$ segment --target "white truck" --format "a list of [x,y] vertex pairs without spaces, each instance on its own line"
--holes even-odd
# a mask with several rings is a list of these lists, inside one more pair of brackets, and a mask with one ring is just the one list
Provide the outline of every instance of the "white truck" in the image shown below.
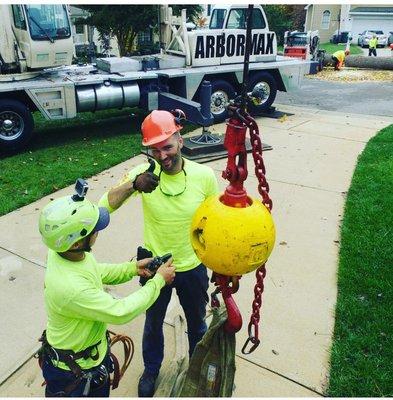
[[[219,5],[213,9],[208,29],[187,30],[185,9],[178,22],[172,15],[171,7],[161,5],[161,40],[167,44],[160,54],[148,56],[97,59],[96,65],[72,65],[73,44],[67,7],[63,5],[31,4],[27,5],[0,5],[0,149],[19,149],[32,139],[34,130],[32,112],[39,111],[48,120],[72,118],[80,112],[138,106],[147,110],[179,108],[185,109],[188,120],[206,127],[227,117],[226,104],[240,92],[245,48],[247,5]],[[259,105],[250,105],[250,112],[255,115],[268,111],[275,99],[277,90],[286,91],[301,84],[302,77],[309,71],[309,63],[300,60],[277,56],[277,45],[275,33],[270,31],[263,8],[256,5],[253,10],[252,25],[252,48],[250,56],[249,89],[258,88],[263,97]],[[208,92],[202,90],[206,81],[211,83],[211,99],[204,98]],[[210,115],[202,114],[200,103],[204,103],[203,111],[210,102]]]

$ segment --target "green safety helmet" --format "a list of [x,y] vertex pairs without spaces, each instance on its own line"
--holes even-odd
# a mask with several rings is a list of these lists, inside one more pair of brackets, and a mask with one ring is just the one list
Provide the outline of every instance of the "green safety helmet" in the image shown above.
[[39,220],[39,230],[45,244],[51,249],[60,253],[69,250],[72,245],[94,231],[98,231],[104,229],[109,223],[109,211],[105,208],[100,208],[95,205],[86,198],[77,201],[71,196],[66,196],[55,200],[45,206],[41,212]]

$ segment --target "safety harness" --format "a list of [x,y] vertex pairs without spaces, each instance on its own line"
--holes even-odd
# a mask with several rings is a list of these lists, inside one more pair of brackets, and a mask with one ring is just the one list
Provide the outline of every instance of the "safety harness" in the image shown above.
[[[83,394],[85,396],[89,395],[91,381],[93,377],[91,372],[87,370],[83,370],[76,361],[82,359],[86,360],[90,358],[95,361],[99,358],[98,346],[102,343],[100,341],[79,352],[75,352],[71,350],[58,349],[51,346],[47,340],[45,329],[39,341],[43,344],[35,355],[42,370],[44,359],[47,356],[55,365],[62,361],[71,371],[75,377],[75,381],[65,387],[64,394],[66,396],[70,393],[85,379],[86,383]],[[109,371],[99,371],[101,384],[105,384],[109,378],[112,390],[117,388],[119,383],[130,363],[134,354],[134,344],[131,338],[125,335],[118,335],[111,331],[107,331],[108,352],[113,365],[113,378],[110,380]],[[111,347],[118,342],[123,342],[124,362],[121,368],[118,359],[111,351]],[[44,381],[43,385],[47,384]]]

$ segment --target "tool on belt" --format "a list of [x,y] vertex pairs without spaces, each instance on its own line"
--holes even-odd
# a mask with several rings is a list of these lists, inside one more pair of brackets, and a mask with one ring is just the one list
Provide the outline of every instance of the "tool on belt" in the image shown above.
[[[45,329],[39,341],[43,343],[35,356],[38,360],[41,370],[46,356],[53,362],[55,366],[62,361],[71,371],[75,377],[75,381],[65,387],[64,395],[69,395],[85,378],[86,382],[83,395],[88,396],[92,379],[97,385],[104,384],[110,379],[109,373],[112,371],[107,371],[106,368],[99,369],[94,377],[92,372],[88,370],[83,370],[76,361],[82,359],[86,360],[90,358],[95,361],[99,358],[98,346],[100,345],[101,341],[78,352],[71,350],[57,349],[50,345],[46,337]],[[132,339],[128,336],[116,334],[111,331],[107,331],[108,351],[113,365],[113,377],[110,382],[112,390],[116,389],[119,383],[130,363],[133,357],[134,351],[134,345]],[[121,369],[118,359],[110,350],[113,345],[118,342],[123,342],[124,357],[124,361]]]

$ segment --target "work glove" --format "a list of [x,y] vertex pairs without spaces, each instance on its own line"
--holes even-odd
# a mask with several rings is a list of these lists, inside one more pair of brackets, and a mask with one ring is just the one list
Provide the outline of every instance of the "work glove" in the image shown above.
[[151,172],[145,172],[137,176],[133,184],[134,189],[140,192],[149,193],[150,193],[155,190],[158,185],[159,181],[159,180],[158,176]]
[[135,179],[133,184],[133,188],[139,192],[150,193],[155,190],[158,185],[159,181],[159,180],[158,176],[153,173],[155,165],[153,160],[149,159],[150,166],[149,167],[144,173],[138,175]]

